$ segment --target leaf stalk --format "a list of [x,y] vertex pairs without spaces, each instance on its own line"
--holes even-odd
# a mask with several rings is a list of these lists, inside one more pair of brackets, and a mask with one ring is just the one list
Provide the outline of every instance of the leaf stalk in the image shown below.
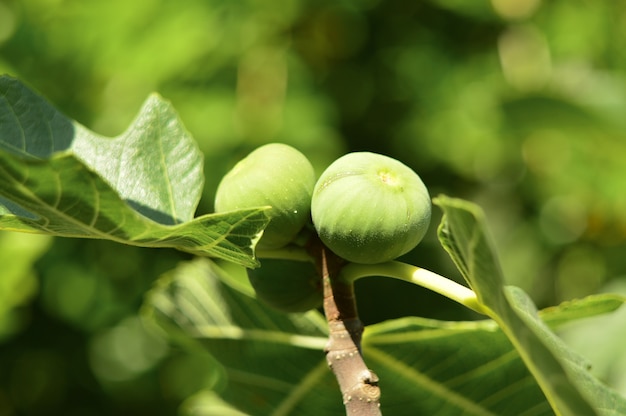
[[394,278],[416,284],[440,294],[481,314],[490,316],[490,312],[478,299],[475,292],[468,288],[450,279],[423,268],[397,261],[392,261],[383,263],[367,265],[363,264],[351,263],[344,266],[341,271],[341,277],[348,282],[353,282],[363,277],[372,276],[381,276]]

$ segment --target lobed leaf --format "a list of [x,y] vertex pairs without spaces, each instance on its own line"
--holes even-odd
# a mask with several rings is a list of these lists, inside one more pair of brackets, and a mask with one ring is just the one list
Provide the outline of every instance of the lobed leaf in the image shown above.
[[139,212],[161,223],[170,224],[191,220],[200,198],[204,179],[203,175],[202,154],[191,136],[185,129],[171,105],[156,94],[150,96],[127,131],[115,138],[101,137],[63,115],[42,98],[15,79],[3,75],[0,81],[0,150],[18,157],[31,160],[47,160],[64,153],[77,159],[102,178],[126,201],[132,204]]
[[210,353],[223,367],[223,379],[217,382],[215,387],[223,400],[240,410],[250,414],[296,414],[301,415],[336,414],[342,407],[340,394],[333,376],[327,368],[323,351],[327,336],[324,318],[315,311],[304,314],[283,314],[266,308],[262,304],[227,284],[226,272],[209,259],[199,258],[191,262],[183,263],[176,269],[160,278],[153,290],[148,293],[142,312],[144,319],[157,324],[175,339],[184,344]]
[[366,329],[363,346],[366,362],[379,375],[383,397],[383,414],[430,414],[499,415],[552,415],[550,407],[534,379],[507,338],[492,321],[460,322],[445,322],[412,317],[408,317],[371,326]]
[[[626,400],[591,376],[588,371],[586,362],[566,346],[541,320],[532,302],[521,289],[505,286],[501,269],[494,249],[487,232],[483,212],[477,206],[466,201],[440,196],[433,201],[444,210],[444,216],[438,230],[439,239],[480,301],[487,307],[492,317],[511,341],[542,389],[554,410],[558,415],[613,415],[626,413]],[[590,299],[586,305],[590,314],[612,310],[623,304],[624,299],[616,301],[615,296]],[[573,309],[564,307],[562,317],[551,317],[557,323],[567,319],[579,317],[582,313],[579,307]]]
[[[222,378],[211,387],[220,396],[219,405],[250,414],[286,415],[343,414],[345,410],[333,375],[327,367],[323,351],[327,335],[326,322],[317,310],[304,314],[281,314],[267,308],[249,296],[250,290],[241,279],[246,273],[226,263],[223,268],[206,258],[181,265],[170,273],[161,277],[146,299],[142,314],[147,321],[155,323],[177,341],[197,351],[207,352],[222,369]],[[549,403],[513,345],[494,321],[462,322],[445,322],[413,317],[407,317],[366,327],[362,344],[366,362],[379,377],[383,394],[381,403],[383,414],[445,414],[535,416],[554,414]],[[571,314],[571,303],[555,307],[542,312],[542,316],[553,322],[564,322],[598,313],[599,298],[578,300],[575,314]],[[205,391],[212,399],[206,402],[193,398],[183,407],[196,414],[210,414],[217,398]]]
[[192,218],[203,186],[202,155],[169,103],[154,95],[147,100],[139,115],[126,132],[115,138],[101,137],[62,115],[43,99],[13,78],[2,76],[0,80],[0,229],[40,233],[65,237],[108,239],[127,244],[149,247],[170,247],[200,255],[220,257],[250,267],[259,265],[254,256],[254,247],[268,221],[265,208],[251,209]]

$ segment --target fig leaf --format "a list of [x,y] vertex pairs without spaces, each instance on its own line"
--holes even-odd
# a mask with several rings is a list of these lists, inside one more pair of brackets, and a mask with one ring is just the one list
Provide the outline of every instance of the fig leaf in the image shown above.
[[0,80],[0,229],[16,231],[41,233],[55,236],[104,239],[145,247],[170,247],[200,255],[219,257],[250,267],[256,267],[258,263],[254,256],[254,248],[264,228],[269,222],[265,208],[256,208],[225,214],[211,214],[192,219],[203,185],[202,154],[168,102],[154,94],[147,100],[139,115],[126,132],[115,138],[101,137],[63,115],[42,98],[14,78],[3,76]]

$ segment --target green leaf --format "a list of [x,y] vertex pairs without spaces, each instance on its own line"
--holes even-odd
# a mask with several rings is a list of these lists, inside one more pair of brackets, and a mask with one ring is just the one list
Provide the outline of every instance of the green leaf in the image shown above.
[[[615,387],[617,391],[623,395],[626,395],[626,351],[623,345],[624,330],[626,329],[626,307],[614,313],[595,317],[560,326],[557,333],[570,347],[579,352],[591,361],[592,365],[591,372],[598,378]],[[619,279],[614,281],[610,281],[602,290],[626,295],[626,280]],[[539,316],[543,317],[543,310]]]
[[[549,374],[553,389],[557,394],[555,400],[559,402],[563,414],[580,415],[583,408],[578,399],[567,394],[570,385],[574,386],[593,407],[596,413],[602,415],[621,415],[626,414],[626,399],[602,383],[590,373],[591,364],[572,350],[545,325],[538,317],[536,308],[532,301],[524,291],[515,287],[505,287],[505,293],[518,315],[532,332],[542,341],[564,370],[564,374],[559,373],[551,357],[541,354],[532,354],[533,364],[539,369]],[[533,351],[537,349],[533,339],[527,336],[518,336],[520,344],[526,351]],[[552,366],[556,369],[552,372],[548,371]],[[523,335],[523,331],[518,330],[519,335]]]
[[[588,296],[582,299],[575,299],[561,303],[560,305],[553,307],[549,307],[540,311],[540,318],[551,327],[557,327],[571,321],[583,318],[587,318],[605,314],[610,312],[614,312],[624,304],[626,300],[623,296],[615,294],[599,294]],[[559,313],[552,313],[557,310]]]
[[21,158],[47,160],[61,153],[68,154],[79,160],[106,181],[120,196],[143,214],[161,223],[170,224],[191,220],[200,198],[203,182],[202,154],[190,135],[185,129],[171,105],[155,94],[149,97],[138,115],[126,132],[116,138],[108,138],[96,135],[78,123],[66,118],[43,99],[15,79],[5,76],[0,78],[0,132],[0,149]]
[[250,267],[258,266],[253,251],[262,231],[269,221],[264,208],[243,210],[230,213],[208,215],[192,219],[202,190],[202,155],[170,105],[155,95],[148,99],[137,118],[126,132],[117,138],[100,137],[59,113],[43,99],[16,80],[6,76],[0,78],[0,229],[42,233],[56,236],[107,239],[127,244],[148,247],[170,247],[200,255],[220,257]]
[[[504,280],[497,256],[487,232],[483,212],[479,207],[466,201],[440,196],[433,201],[443,209],[444,216],[438,230],[439,239],[480,301],[490,310],[490,315],[507,335],[538,382],[556,413],[560,415],[599,414],[606,415],[623,414],[626,410],[626,400],[593,378],[587,371],[587,363],[566,347],[564,343],[554,335],[540,319],[531,301],[523,291],[517,288],[504,286]],[[616,306],[615,299],[605,299],[601,303],[601,310],[613,310]],[[565,309],[565,314],[572,312]]]
[[326,343],[327,332],[324,318],[315,311],[304,314],[284,314],[268,309],[254,299],[224,283],[225,271],[208,259],[199,258],[191,262],[183,263],[176,269],[160,278],[153,290],[148,293],[142,314],[147,321],[156,323],[182,344],[208,352],[223,366],[224,378],[215,387],[222,399],[239,410],[251,414],[292,414],[305,415],[334,414],[342,408],[340,394],[334,378],[327,367],[323,350]]
[[[209,415],[214,407],[233,408],[248,414],[289,415],[345,414],[337,384],[325,361],[323,350],[327,335],[326,322],[317,311],[301,314],[281,314],[267,308],[246,294],[249,290],[228,274],[240,272],[232,269],[226,270],[206,258],[180,264],[177,269],[161,277],[147,297],[142,313],[147,322],[155,323],[177,341],[195,351],[207,352],[221,370],[222,378],[210,386],[220,399],[206,391],[185,403],[183,411]],[[383,414],[454,414],[512,416],[554,414],[549,403],[513,345],[494,321],[462,322],[445,322],[411,317],[368,326],[364,332],[363,347],[366,363],[381,379]],[[572,316],[570,303],[551,308],[541,313],[555,323],[595,315],[599,299],[590,298],[577,301],[577,314]]]
[[[146,320],[157,324],[176,340],[196,351],[209,352],[216,365],[222,366],[222,378],[211,387],[219,394],[221,401],[206,391],[198,397],[191,398],[183,409],[208,415],[215,406],[233,407],[249,414],[285,415],[344,414],[344,410],[336,382],[325,361],[323,350],[327,337],[326,322],[316,310],[305,314],[281,314],[268,309],[247,295],[248,289],[229,273],[240,273],[231,267],[227,270],[206,259],[181,264],[176,270],[161,277],[146,299],[142,314]],[[494,321],[464,322],[444,322],[419,318],[409,317],[366,327],[363,342],[364,355],[369,367],[381,378],[383,414],[422,414],[519,415],[553,415],[547,400],[512,344]],[[597,312],[598,299],[582,299],[577,304],[578,314],[572,315],[568,303],[547,310],[542,314],[552,320],[561,322],[593,315]],[[198,399],[211,396],[208,401]]]
[[541,391],[511,344],[493,321],[459,322],[445,322],[412,317],[408,317],[371,326],[366,329],[363,345],[366,362],[380,378],[383,414],[407,414],[407,409],[411,409],[412,414],[450,414],[506,416],[504,415],[551,415],[552,411]]

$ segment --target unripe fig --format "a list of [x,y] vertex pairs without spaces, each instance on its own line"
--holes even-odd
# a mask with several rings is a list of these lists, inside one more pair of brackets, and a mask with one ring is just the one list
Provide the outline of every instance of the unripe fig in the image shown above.
[[413,249],[422,239],[430,223],[431,211],[431,202],[427,189],[417,174],[407,166],[396,160],[386,156],[367,152],[349,153],[338,159],[326,169],[316,183],[312,200],[312,217],[314,225],[321,239],[328,248],[340,257],[355,263],[374,264],[391,260]]
[[321,305],[323,299],[322,294],[322,282],[313,263],[307,262],[288,260],[264,259],[259,269],[248,269],[248,276],[251,284],[255,290],[258,299],[272,308],[285,312],[304,312],[317,307]]
[[270,216],[271,220],[258,244],[259,247],[271,249],[283,247],[291,241],[310,218],[310,203],[315,180],[314,170],[308,159],[300,152],[294,148],[285,144],[273,143],[259,147],[235,165],[223,178],[216,191],[215,206],[216,213],[261,206],[271,206]]

